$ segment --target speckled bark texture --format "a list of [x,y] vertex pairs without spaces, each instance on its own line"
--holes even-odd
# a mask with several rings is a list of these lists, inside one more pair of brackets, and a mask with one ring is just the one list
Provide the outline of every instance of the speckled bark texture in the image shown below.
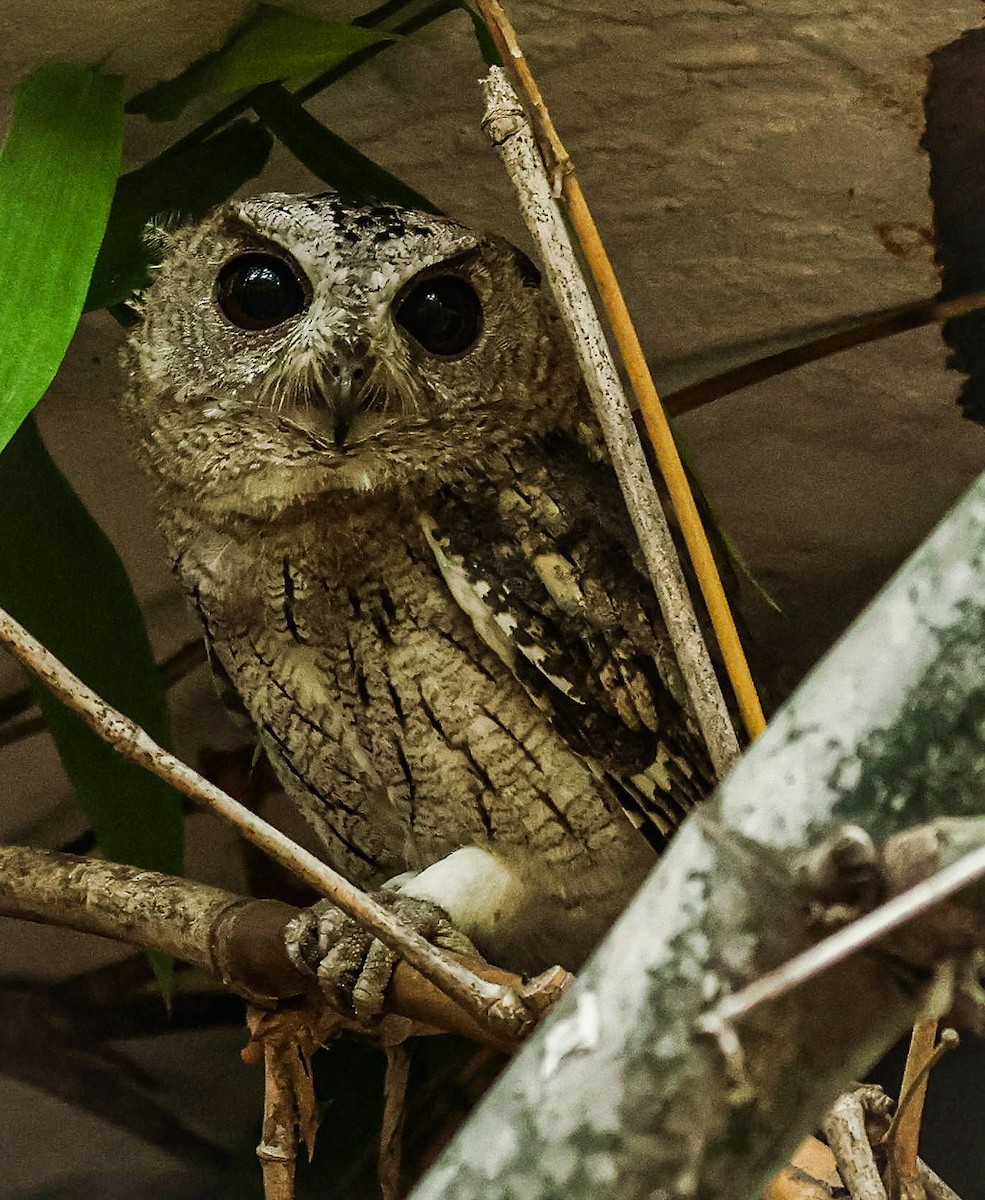
[[[878,856],[893,836],[938,817],[942,847],[982,843],[985,758],[980,733],[985,717],[985,478],[799,690],[703,812],[690,820],[550,1023],[524,1051],[415,1194],[416,1200],[575,1197],[753,1197],[818,1119],[839,1088],[863,1072],[913,1020],[942,961],[964,959],[982,931],[982,888],[968,889],[951,926],[938,909],[935,926],[912,927],[752,1014],[737,1026],[745,1066],[726,1058],[716,1040],[696,1034],[696,1020],[709,1006],[822,937],[836,913],[869,906],[892,881],[878,869],[865,888],[818,868],[837,833],[850,823],[868,832]],[[938,986],[933,1001],[946,1008],[954,996]]]

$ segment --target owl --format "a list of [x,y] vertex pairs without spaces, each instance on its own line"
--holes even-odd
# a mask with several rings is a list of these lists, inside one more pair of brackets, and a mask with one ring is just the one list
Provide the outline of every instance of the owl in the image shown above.
[[211,657],[237,692],[282,783],[317,833],[333,866],[365,888],[393,880],[399,894],[438,905],[486,956],[503,967],[532,973],[556,962],[576,969],[636,889],[665,841],[711,785],[712,774],[606,451],[562,326],[534,264],[511,244],[440,217],[384,205],[359,205],[327,193],[304,196],[274,194],[228,203],[197,225],[172,233],[125,350],[128,385],[124,405],[154,484],[173,567],[203,623]]

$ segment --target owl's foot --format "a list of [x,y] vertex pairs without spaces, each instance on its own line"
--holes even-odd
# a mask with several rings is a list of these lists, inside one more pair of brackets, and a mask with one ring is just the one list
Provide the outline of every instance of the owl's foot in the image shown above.
[[[296,966],[317,976],[321,988],[341,1012],[354,1012],[359,1019],[367,1020],[379,1014],[382,1009],[384,995],[400,956],[327,899],[303,911],[288,924],[285,933],[285,942],[289,956]],[[372,893],[411,928],[437,947],[468,957],[481,957],[469,939],[454,926],[445,910],[433,902],[388,891]]]

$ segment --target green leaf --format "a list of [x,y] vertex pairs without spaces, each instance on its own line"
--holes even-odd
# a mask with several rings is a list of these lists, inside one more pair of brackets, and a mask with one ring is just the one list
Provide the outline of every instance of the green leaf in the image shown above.
[[120,162],[122,135],[122,80],[93,68],[49,63],[18,86],[11,125],[0,156],[0,326],[0,450],[49,385],[63,357],[81,313],[91,273],[106,223]]
[[303,77],[329,69],[349,55],[382,40],[391,40],[394,35],[348,24],[322,20],[305,11],[291,8],[260,5],[255,14],[235,32],[222,48],[199,59],[176,78],[161,83],[133,97],[126,106],[128,112],[141,113],[155,121],[171,120],[178,116],[190,101],[206,93],[229,93],[248,89],[273,81]]
[[[113,547],[48,454],[33,419],[27,419],[0,458],[0,603],[107,701],[138,722],[159,743],[169,742],[169,725],[166,702],[141,615],[127,577]],[[183,854],[182,806],[178,796],[162,781],[119,756],[39,684],[38,699],[80,804],[89,818],[101,849],[112,859],[172,873],[180,873]]]
[[148,222],[156,217],[176,215],[185,220],[196,220],[261,171],[266,162],[273,143],[271,135],[254,121],[240,120],[206,139],[163,154],[119,179],[106,232],[92,276],[86,304],[87,310],[118,304],[149,282],[149,269],[154,256],[143,235]]
[[271,84],[256,90],[250,103],[264,124],[313,174],[346,196],[359,200],[372,199],[437,213],[441,212],[429,200],[367,157],[317,120],[280,84]]

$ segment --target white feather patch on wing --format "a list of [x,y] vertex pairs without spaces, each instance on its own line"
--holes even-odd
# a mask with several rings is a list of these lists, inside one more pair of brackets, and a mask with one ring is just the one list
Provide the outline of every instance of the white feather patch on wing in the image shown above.
[[465,570],[463,558],[446,552],[440,543],[438,526],[429,516],[422,514],[419,521],[427,543],[435,557],[438,568],[455,601],[470,619],[477,634],[511,670],[515,669],[517,652],[532,665],[559,691],[575,703],[586,703],[575,692],[574,685],[566,678],[548,670],[544,664],[548,657],[548,651],[535,643],[517,640],[512,636],[520,625],[515,615],[507,611],[496,612],[483,599],[490,591],[489,585],[480,580],[472,581]]
[[497,621],[497,616],[485,603],[477,587],[469,580],[460,557],[446,554],[438,540],[438,527],[430,517],[422,514],[418,519],[428,545],[434,555],[439,570],[455,601],[472,622],[477,634],[511,671],[515,664],[516,645]]

